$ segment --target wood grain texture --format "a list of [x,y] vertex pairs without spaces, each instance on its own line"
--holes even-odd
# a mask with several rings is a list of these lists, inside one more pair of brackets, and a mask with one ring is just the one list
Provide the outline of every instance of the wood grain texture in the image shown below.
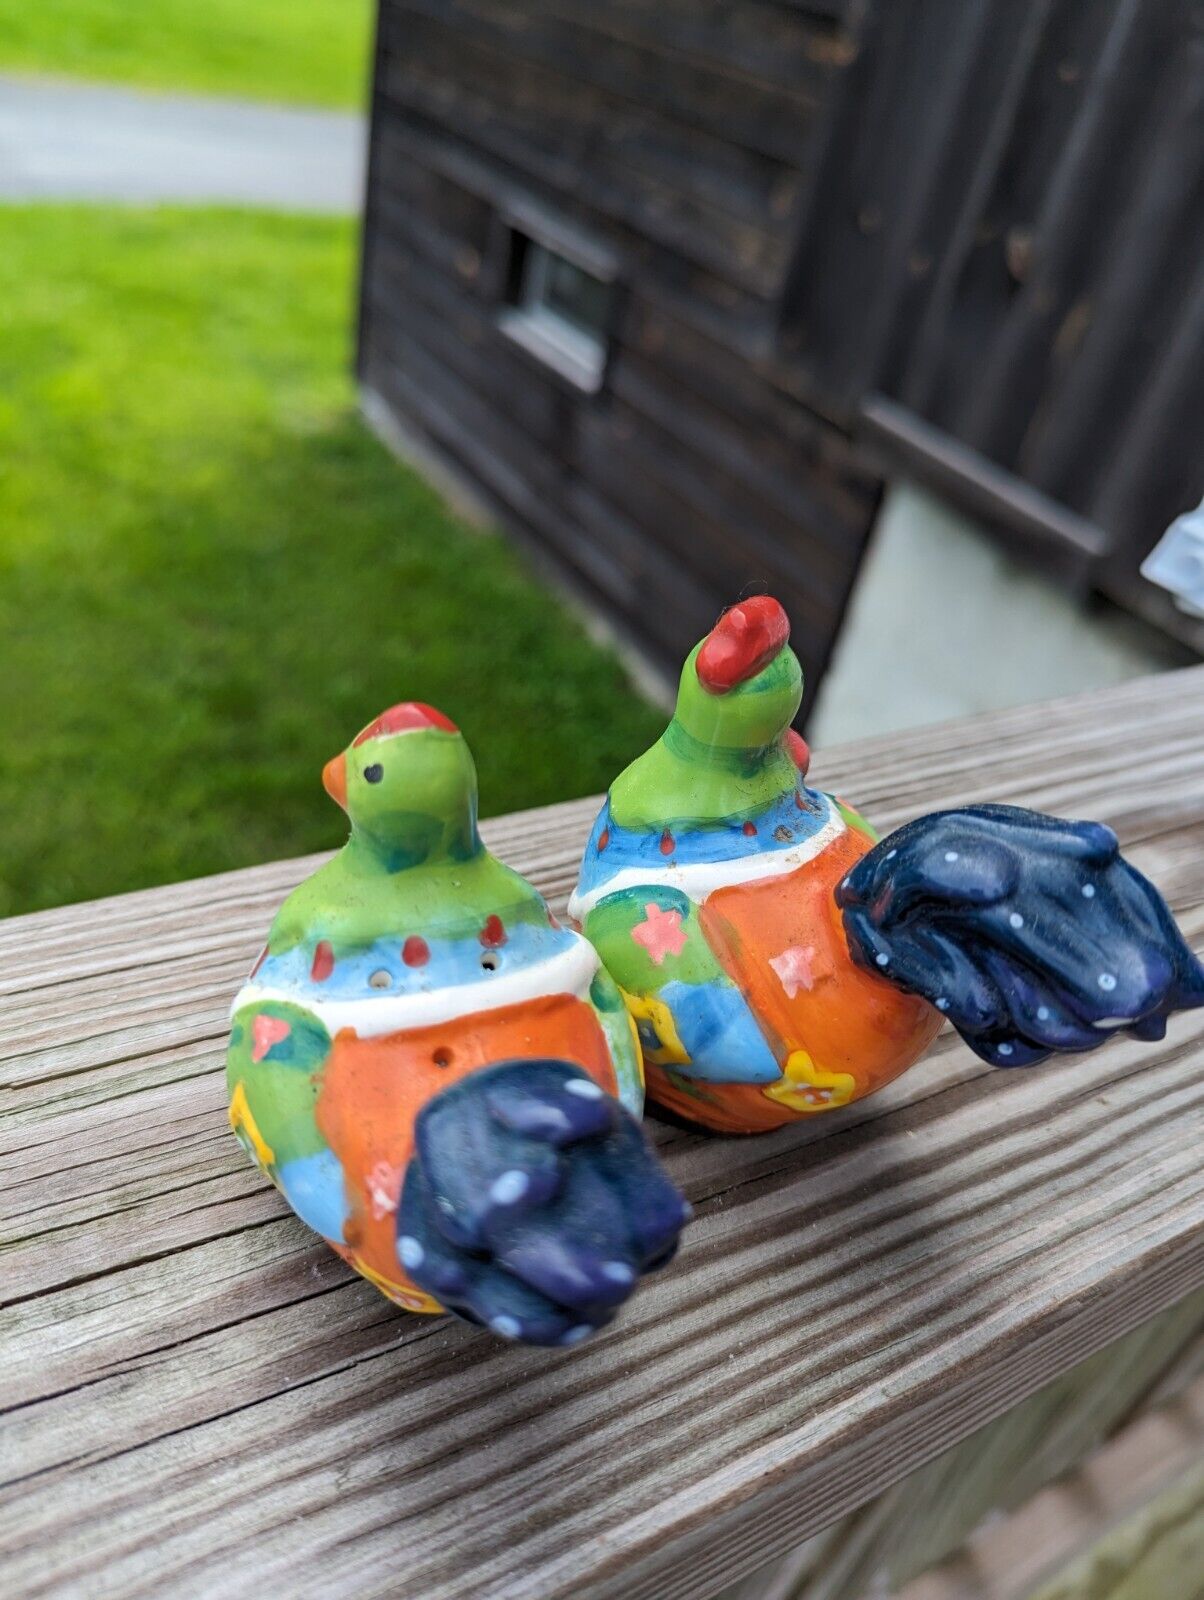
[[[861,1600],[888,1595],[894,1600],[1025,1600],[1038,1579],[1088,1540],[1081,1516],[1066,1516],[1078,1470],[1116,1431],[1127,1432],[1140,1412],[1162,1416],[1151,1453],[1160,1459],[1153,1473],[1132,1459],[1123,1497],[1113,1496],[1107,1513],[1093,1506],[1092,1525],[1098,1530],[1146,1500],[1202,1454],[1204,1429],[1191,1422],[1192,1408],[1183,1397],[1194,1381],[1204,1408],[1204,1291],[1196,1291],[1091,1356],[863,1506],[834,1523],[793,1552],[722,1592],[715,1600]],[[1060,1478],[1064,1482],[1053,1493],[1059,1508],[1042,1538],[1018,1509]],[[988,1570],[965,1571],[972,1550],[985,1546],[993,1555]],[[944,1594],[942,1574],[953,1571],[965,1580],[954,1594]],[[1166,1450],[1167,1432],[1178,1435],[1176,1450]]]
[[[1204,492],[1204,470],[1196,444],[1204,418],[1204,267],[1197,247],[1204,190],[1204,17],[1188,0],[1101,5],[1089,0],[983,0],[945,10],[916,0],[867,0],[849,69],[835,76],[826,109],[828,134],[795,229],[795,257],[783,296],[783,341],[813,402],[839,420],[874,394],[885,395],[1107,535],[1107,549],[1091,562],[1091,583],[1199,651],[1201,627],[1138,575],[1156,535]],[[984,521],[972,472],[963,491],[945,490],[971,516]],[[1010,533],[1012,518],[998,512],[985,520]]]
[[[1084,1458],[1079,1466],[1006,1515],[985,1521],[959,1553],[897,1591],[897,1600],[1070,1600],[1200,1596],[1204,1578],[1204,1379],[1199,1376],[1171,1400],[1142,1407],[1117,1434]],[[1175,1574],[1153,1574],[1151,1558],[1187,1519],[1179,1514],[1184,1488],[1193,1479],[1196,1487],[1187,1502],[1195,1527],[1196,1555]],[[802,1590],[781,1600],[807,1600]],[[1051,1431],[1056,1433],[1059,1419],[1050,1415]],[[759,1593],[755,1600],[771,1600],[769,1593]]]
[[[880,474],[853,452],[848,434],[815,416],[816,395],[799,394],[799,364],[778,359],[779,302],[820,150],[832,89],[857,54],[853,38],[831,10],[767,0],[502,0],[380,0],[360,299],[357,374],[374,410],[387,412],[569,586],[606,611],[627,642],[668,679],[723,606],[752,586],[771,588],[806,627],[807,715],[825,669],[880,499]],[[614,283],[603,390],[588,395],[507,330],[519,276],[517,236],[542,238],[540,222],[606,259]]]
[[[1204,1281],[1204,1016],[1177,1018],[1161,1047],[1113,1041],[1091,1057],[1025,1073],[992,1073],[946,1034],[929,1060],[873,1100],[757,1140],[721,1140],[658,1126],[656,1140],[698,1211],[677,1264],[638,1297],[615,1329],[572,1353],[515,1350],[461,1325],[396,1312],[295,1222],[226,1132],[222,1064],[226,1010],[281,896],[314,861],[278,864],[0,923],[0,1147],[4,1162],[0,1291],[0,1588],[6,1596],[403,1595],[409,1600],[700,1600],[801,1541]],[[857,799],[882,826],[949,803],[996,798],[1109,821],[1172,902],[1193,942],[1204,943],[1204,667],[1094,695],[847,747],[816,760],[815,780]],[[560,904],[568,891],[595,802],[585,799],[487,824],[489,842]]]

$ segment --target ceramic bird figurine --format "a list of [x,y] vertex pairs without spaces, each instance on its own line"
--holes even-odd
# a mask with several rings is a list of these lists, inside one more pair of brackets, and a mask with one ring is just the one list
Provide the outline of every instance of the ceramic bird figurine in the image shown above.
[[689,1208],[664,1174],[639,1125],[644,1091],[638,1045],[618,991],[584,937],[559,925],[535,888],[488,853],[477,832],[475,767],[455,724],[429,706],[407,702],[378,716],[323,772],[324,785],[352,821],[348,843],[285,899],[265,949],[234,1005],[228,1060],[230,1123],[299,1216],[390,1298],[412,1311],[451,1310],[505,1337],[543,1344],[573,1344],[609,1320],[642,1274],[670,1258]]
[[897,1077],[924,1054],[947,1017],[980,1056],[998,1067],[1030,1065],[1054,1052],[1090,1050],[1116,1031],[1160,1039],[1171,1012],[1204,1004],[1204,973],[1155,888],[1120,856],[1115,836],[1103,824],[1066,821],[1008,806],[979,806],[922,817],[881,841],[850,806],[807,785],[807,747],[790,726],[801,700],[802,679],[782,607],[766,595],[731,608],[685,662],[674,717],[660,739],[616,779],[590,836],[570,909],[622,990],[642,1042],[650,1098],[693,1122],[730,1133],[762,1130],[855,1101]]

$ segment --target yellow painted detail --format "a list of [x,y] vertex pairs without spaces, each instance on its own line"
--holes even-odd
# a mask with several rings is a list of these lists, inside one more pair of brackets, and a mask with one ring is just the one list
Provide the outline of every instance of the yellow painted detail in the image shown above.
[[229,1109],[229,1120],[232,1130],[237,1134],[241,1133],[249,1143],[260,1166],[266,1169],[275,1163],[274,1152],[259,1130],[249,1106],[244,1085],[240,1080],[231,1098]]
[[806,1050],[797,1050],[789,1054],[782,1079],[762,1090],[767,1097],[796,1111],[807,1113],[817,1112],[842,1106],[850,1102],[855,1093],[856,1081],[852,1075],[839,1072],[830,1072],[816,1066]]
[[[691,1059],[685,1050],[676,1029],[674,1018],[668,1005],[652,996],[641,998],[621,988],[622,995],[637,1032],[637,1042],[647,1060],[659,1066],[689,1064]],[[659,1042],[657,1050],[647,1050],[639,1041],[638,1023],[646,1020]]]
[[628,1010],[626,1014],[632,1037],[636,1066],[641,1088],[646,1088],[645,1066],[644,1062],[643,1049],[635,1019]]
[[392,1281],[358,1259],[353,1257],[351,1263],[359,1273],[376,1287],[389,1299],[409,1311],[424,1314],[436,1314],[443,1311],[441,1304],[431,1296],[421,1291]]

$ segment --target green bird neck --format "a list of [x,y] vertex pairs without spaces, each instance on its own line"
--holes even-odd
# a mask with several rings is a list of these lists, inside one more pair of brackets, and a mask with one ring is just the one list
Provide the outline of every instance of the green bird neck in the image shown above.
[[494,857],[479,841],[476,853],[464,860],[439,859],[393,872],[383,871],[375,854],[353,835],[340,852],[295,890],[281,907],[268,943],[273,955],[294,946],[328,939],[338,956],[383,940],[403,941],[415,934],[428,938],[476,938],[489,917],[498,916],[506,927],[521,922],[548,925],[547,905],[529,883]]
[[[351,819],[351,835],[336,856],[296,889],[281,908],[268,945],[277,954],[296,944],[329,940],[337,955],[385,939],[403,939],[416,935],[450,938],[476,936],[489,916],[547,924],[547,907],[532,886],[490,855],[477,830],[477,779],[473,761],[461,734],[430,708],[406,704],[387,712],[327,768],[324,781]],[[396,734],[385,725],[391,717],[407,726]],[[441,723],[412,727],[414,720],[437,718]]]
[[439,812],[420,810],[393,810],[365,821],[352,817],[351,836],[344,847],[350,869],[366,877],[376,873],[391,875],[417,868],[470,862],[485,851],[477,827],[475,787],[472,792],[457,797],[442,797]]
[[683,668],[674,716],[660,739],[617,778],[610,790],[610,817],[621,827],[644,829],[678,826],[720,826],[755,815],[798,786],[798,769],[782,740],[801,702],[802,676],[795,654],[785,646],[761,672],[724,694],[711,693],[700,682],[695,665],[700,646],[692,651]]

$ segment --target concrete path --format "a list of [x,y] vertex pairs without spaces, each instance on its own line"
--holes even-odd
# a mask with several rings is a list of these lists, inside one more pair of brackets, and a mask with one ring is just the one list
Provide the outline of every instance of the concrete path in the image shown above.
[[362,199],[365,121],[358,115],[263,106],[235,101],[156,94],[62,80],[0,76],[0,198],[12,200],[69,200],[230,202],[292,210],[351,213],[358,210]]

